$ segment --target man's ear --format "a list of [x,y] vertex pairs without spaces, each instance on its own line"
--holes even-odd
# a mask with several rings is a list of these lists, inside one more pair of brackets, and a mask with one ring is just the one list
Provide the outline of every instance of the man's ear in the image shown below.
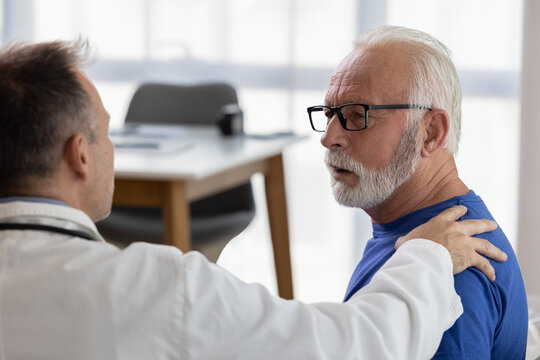
[[70,137],[65,146],[64,151],[64,157],[66,160],[68,166],[76,178],[85,181],[88,179],[90,172],[89,166],[90,154],[90,145],[87,138],[82,133],[76,133]]
[[431,157],[446,144],[447,137],[450,125],[450,121],[447,112],[441,109],[436,109],[427,112],[424,121],[424,141],[423,141],[421,153],[423,157]]

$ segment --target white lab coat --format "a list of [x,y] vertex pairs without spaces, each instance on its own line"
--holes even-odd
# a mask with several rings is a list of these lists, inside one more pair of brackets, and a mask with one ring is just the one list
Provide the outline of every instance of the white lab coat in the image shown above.
[[410,359],[426,359],[432,356],[437,348],[444,330],[450,327],[462,311],[461,303],[453,288],[452,266],[449,255],[443,247],[426,240],[415,240],[405,244],[374,278],[371,284],[345,304],[331,303],[307,304],[297,301],[287,301],[273,296],[261,285],[244,283],[194,251],[184,255],[174,247],[137,243],[121,250],[103,241],[90,219],[82,212],[66,206],[27,202],[0,203],[0,222],[45,224],[84,231],[95,235],[99,241],[90,241],[51,232],[28,230],[0,230],[0,360],[29,359],[101,359]]

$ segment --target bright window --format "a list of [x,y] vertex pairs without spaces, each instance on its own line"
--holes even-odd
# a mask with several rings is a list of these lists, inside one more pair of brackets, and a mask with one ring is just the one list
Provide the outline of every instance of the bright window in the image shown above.
[[[461,176],[469,186],[485,199],[492,212],[513,242],[516,235],[519,108],[519,85],[522,1],[492,0],[486,10],[486,2],[414,0],[280,0],[272,1],[224,0],[0,0],[0,19],[2,43],[18,40],[74,39],[80,35],[90,40],[99,51],[99,60],[88,69],[112,117],[112,125],[121,125],[130,99],[138,84],[145,81],[188,83],[221,80],[230,82],[237,87],[244,112],[247,132],[297,131],[311,136],[308,140],[289,150],[286,157],[291,242],[297,298],[307,301],[341,300],[349,277],[361,253],[363,245],[370,232],[369,220],[362,211],[340,207],[333,201],[318,135],[310,131],[305,107],[323,102],[327,84],[334,67],[350,50],[356,34],[374,25],[393,24],[417,28],[436,36],[450,47],[462,81],[464,93],[462,142],[457,161]],[[232,243],[220,263],[242,278],[274,287],[273,268],[260,178],[255,178],[259,191],[258,216],[246,232]]]

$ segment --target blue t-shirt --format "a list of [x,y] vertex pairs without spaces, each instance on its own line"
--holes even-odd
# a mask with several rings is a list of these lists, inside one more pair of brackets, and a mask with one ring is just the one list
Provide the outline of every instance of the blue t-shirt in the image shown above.
[[[470,268],[455,276],[455,288],[463,303],[464,313],[449,330],[444,333],[440,346],[434,358],[439,359],[499,359],[504,360],[525,358],[528,325],[528,313],[525,289],[518,263],[512,248],[502,230],[498,227],[495,231],[477,236],[488,240],[508,254],[508,261],[501,263],[490,260],[496,272],[496,281],[490,282],[478,269]],[[472,191],[465,195],[456,197],[411,213],[390,223],[382,225],[373,224],[373,238],[369,240],[364,251],[363,257],[352,275],[345,297],[345,302],[361,288],[368,284],[373,276],[395,252],[394,245],[399,236],[404,235],[446,209],[456,205],[465,205],[469,210],[461,219],[494,219],[481,199]]]

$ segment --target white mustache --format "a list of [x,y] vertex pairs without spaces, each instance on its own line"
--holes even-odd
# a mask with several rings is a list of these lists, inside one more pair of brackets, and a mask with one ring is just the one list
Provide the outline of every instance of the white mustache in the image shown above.
[[346,170],[353,173],[357,175],[361,172],[361,165],[359,164],[349,156],[341,151],[337,150],[327,150],[325,154],[325,162],[326,166],[330,168],[332,167]]

